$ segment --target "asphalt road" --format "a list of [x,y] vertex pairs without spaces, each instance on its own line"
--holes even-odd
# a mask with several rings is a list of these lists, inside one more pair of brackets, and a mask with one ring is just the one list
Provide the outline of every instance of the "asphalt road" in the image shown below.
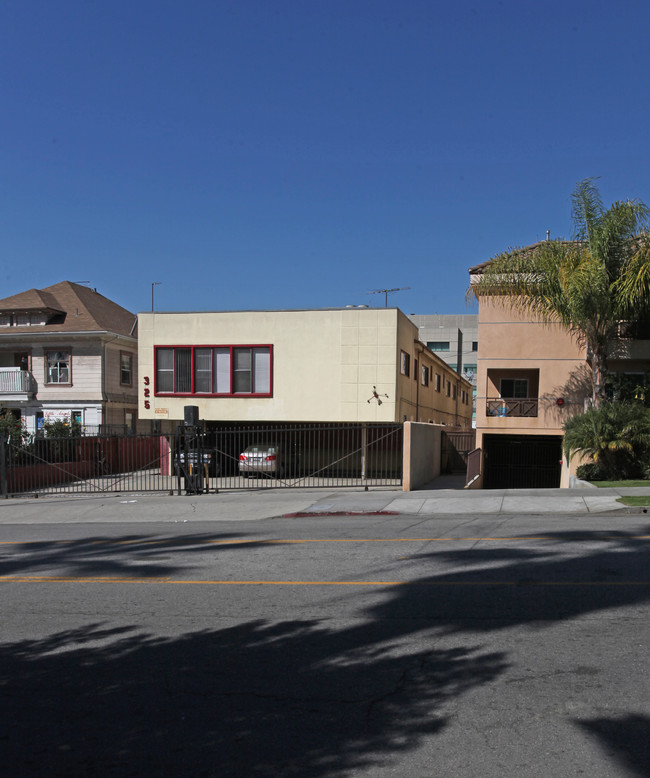
[[646,516],[325,516],[243,522],[16,524],[0,525],[0,578],[2,630],[0,649],[0,773],[10,776],[501,776],[646,776],[650,774],[650,679],[648,665],[650,626],[650,527]]

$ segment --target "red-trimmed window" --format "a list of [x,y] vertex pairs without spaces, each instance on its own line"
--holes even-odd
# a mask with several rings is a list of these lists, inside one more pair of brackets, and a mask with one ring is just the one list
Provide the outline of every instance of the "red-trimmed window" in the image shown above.
[[156,386],[155,395],[251,396],[272,396],[272,345],[258,346],[199,346],[155,347]]

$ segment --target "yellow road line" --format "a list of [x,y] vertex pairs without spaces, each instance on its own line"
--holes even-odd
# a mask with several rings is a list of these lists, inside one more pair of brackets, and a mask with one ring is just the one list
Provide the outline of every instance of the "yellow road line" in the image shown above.
[[[542,536],[479,536],[457,537],[422,537],[412,538],[406,537],[384,538],[320,538],[297,539],[292,538],[276,539],[236,538],[221,540],[200,539],[184,541],[183,537],[177,538],[113,540],[107,539],[86,541],[89,545],[174,545],[190,547],[200,545],[238,545],[249,544],[272,545],[346,543],[405,543],[450,542],[471,542],[486,541],[490,542],[537,541],[558,541],[558,537]],[[624,536],[613,536],[563,538],[563,542],[596,541],[650,541],[650,535]],[[11,546],[41,544],[78,544],[84,540],[40,540],[18,541],[0,541],[0,546],[7,545]]]
[[[506,536],[502,537],[484,536],[468,537],[462,537],[396,538],[337,538],[315,539],[277,539],[265,540],[245,539],[213,540],[201,541],[209,544],[224,545],[247,543],[272,544],[297,544],[320,543],[371,543],[414,542],[418,543],[429,542],[464,541],[468,542],[485,541],[553,541],[558,539],[551,536]],[[564,541],[598,540],[650,540],[650,535],[640,535],[623,538],[619,536],[606,536],[595,538],[569,538]]]
[[68,583],[101,584],[108,583],[194,585],[243,586],[251,585],[268,586],[371,586],[457,587],[498,586],[540,587],[544,586],[563,587],[623,586],[650,586],[650,581],[527,581],[523,582],[502,580],[458,581],[315,581],[289,580],[193,580],[162,578],[124,577],[97,577],[51,576],[0,576],[0,583]]

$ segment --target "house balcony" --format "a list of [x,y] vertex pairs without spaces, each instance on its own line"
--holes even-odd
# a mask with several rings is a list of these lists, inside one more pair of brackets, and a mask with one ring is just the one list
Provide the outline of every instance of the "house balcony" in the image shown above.
[[500,417],[504,418],[521,417],[538,417],[538,398],[488,398],[486,402],[486,415],[489,417]]
[[37,384],[31,372],[17,368],[2,367],[0,370],[0,401],[26,401],[32,399],[37,391]]

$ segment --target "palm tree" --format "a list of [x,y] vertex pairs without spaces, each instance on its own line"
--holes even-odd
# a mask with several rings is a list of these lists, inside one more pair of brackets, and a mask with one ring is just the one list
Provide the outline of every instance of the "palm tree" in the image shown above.
[[583,414],[572,417],[565,423],[563,444],[566,457],[570,458],[575,454],[589,457],[603,469],[607,479],[631,477],[638,475],[650,446],[650,412],[640,403],[605,402],[597,409],[592,407]]
[[591,363],[594,406],[598,406],[605,395],[604,379],[607,372],[609,351],[621,322],[634,322],[645,316],[650,308],[650,242],[647,230],[650,210],[642,201],[630,200],[615,203],[605,210],[593,178],[579,182],[572,196],[572,215],[574,235],[572,240],[547,240],[524,249],[512,249],[487,262],[480,278],[472,284],[469,293],[478,299],[483,296],[507,297],[515,308],[541,319],[559,322],[586,347]]

